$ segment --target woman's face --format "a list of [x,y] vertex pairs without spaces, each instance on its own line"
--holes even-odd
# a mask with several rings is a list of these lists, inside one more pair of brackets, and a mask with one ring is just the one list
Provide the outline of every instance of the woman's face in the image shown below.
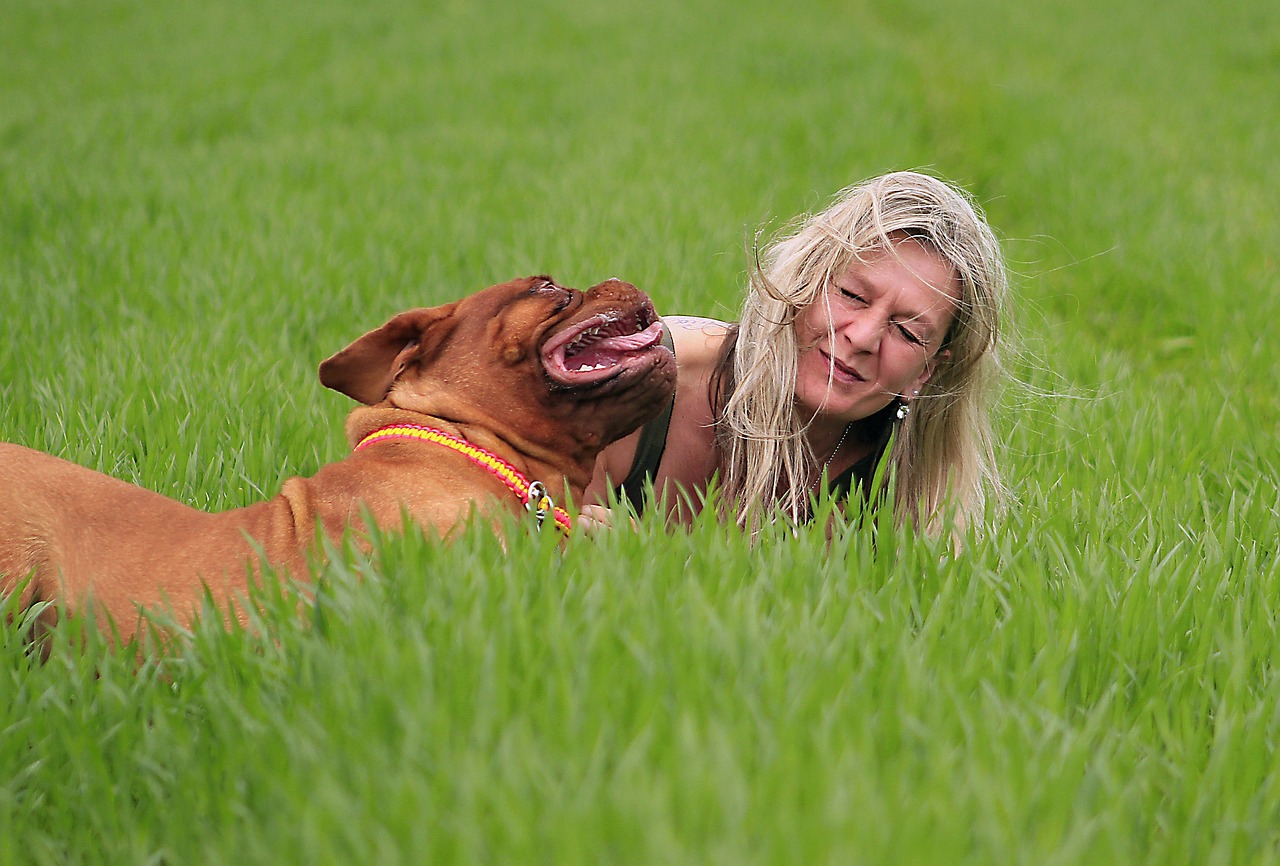
[[895,252],[873,253],[834,277],[825,294],[799,313],[795,325],[799,351],[795,393],[798,405],[808,415],[820,415],[846,423],[869,417],[900,396],[909,397],[929,379],[939,355],[939,349],[954,316],[959,292],[951,267],[935,253],[912,239],[895,241]]

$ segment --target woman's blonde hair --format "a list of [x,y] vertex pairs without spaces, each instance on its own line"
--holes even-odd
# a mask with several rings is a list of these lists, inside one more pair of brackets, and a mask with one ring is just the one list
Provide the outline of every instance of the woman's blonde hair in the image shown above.
[[[1001,330],[1008,291],[1008,279],[998,240],[969,195],[940,179],[915,172],[897,172],[875,177],[841,191],[827,210],[800,218],[797,228],[758,254],[735,338],[724,360],[714,400],[722,482],[719,500],[722,514],[755,533],[775,506],[794,520],[806,519],[817,462],[804,433],[810,419],[801,416],[794,400],[799,347],[794,325],[800,311],[825,297],[831,279],[866,257],[894,250],[896,240],[915,239],[951,266],[960,295],[955,315],[934,362],[933,371],[892,440],[888,461],[894,484],[894,517],[934,531],[946,520],[954,531],[981,515],[988,493],[1001,493],[990,419],[990,404],[1000,371]],[[862,437],[883,442],[893,418],[893,404],[862,423]]]

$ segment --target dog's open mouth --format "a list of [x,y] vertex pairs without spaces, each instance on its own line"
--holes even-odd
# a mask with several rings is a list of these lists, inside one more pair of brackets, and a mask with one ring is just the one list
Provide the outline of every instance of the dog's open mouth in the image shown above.
[[612,310],[598,313],[567,327],[547,340],[542,349],[544,368],[553,380],[564,385],[579,386],[593,385],[615,377],[630,368],[639,365],[659,347],[663,327],[650,304],[645,303],[629,311]]

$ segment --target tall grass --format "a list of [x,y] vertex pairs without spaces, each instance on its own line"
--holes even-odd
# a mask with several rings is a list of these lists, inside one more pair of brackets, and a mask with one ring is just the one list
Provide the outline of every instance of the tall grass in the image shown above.
[[557,551],[546,539],[516,537],[505,554],[478,528],[448,548],[412,532],[381,538],[371,555],[336,552],[304,613],[268,589],[256,630],[195,629],[181,654],[137,664],[65,629],[47,664],[27,657],[15,623],[0,634],[0,862],[1108,863],[1266,863],[1280,861],[1277,511],[1278,355],[1267,336],[1277,309],[1280,173],[1274,154],[1280,12],[1260,1],[1222,9],[1176,0],[1155,11],[1093,2],[819,3],[802,10],[780,4],[385,2],[0,2],[0,434],[211,510],[243,505],[343,454],[345,399],[318,386],[315,363],[401,308],[442,302],[517,274],[547,272],[580,287],[617,274],[649,290],[660,310],[733,317],[753,237],[866,174],[922,166],[968,186],[1004,236],[1018,275],[1018,377],[1001,410],[1005,463],[1015,494],[1007,512],[959,555],[892,529],[770,535],[757,548],[711,522],[671,535],[652,522]]

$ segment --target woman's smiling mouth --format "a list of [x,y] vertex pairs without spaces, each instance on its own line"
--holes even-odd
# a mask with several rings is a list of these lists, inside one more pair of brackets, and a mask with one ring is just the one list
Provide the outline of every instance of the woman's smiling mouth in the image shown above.
[[862,383],[867,381],[865,377],[858,373],[854,368],[847,365],[830,355],[822,349],[817,350],[827,364],[831,371],[833,380],[848,383]]

